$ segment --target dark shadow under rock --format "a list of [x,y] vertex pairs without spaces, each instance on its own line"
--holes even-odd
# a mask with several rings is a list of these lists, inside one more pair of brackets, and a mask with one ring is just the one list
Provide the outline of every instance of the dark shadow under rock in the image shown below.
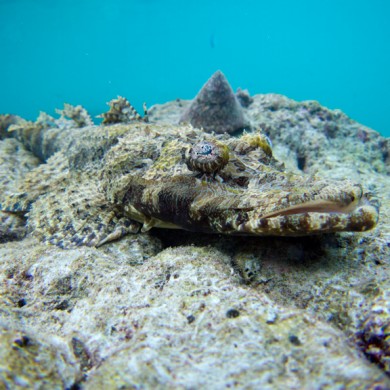
[[337,248],[339,244],[338,239],[340,236],[336,234],[320,235],[316,235],[304,237],[273,237],[231,236],[215,234],[196,233],[183,230],[174,231],[163,229],[155,229],[151,231],[151,236],[160,239],[164,248],[193,245],[198,246],[212,246],[229,255],[234,259],[237,254],[249,253],[256,254],[260,259],[265,256],[274,263],[282,263],[289,267],[301,267],[317,269],[321,263],[328,263],[327,252],[327,247]]

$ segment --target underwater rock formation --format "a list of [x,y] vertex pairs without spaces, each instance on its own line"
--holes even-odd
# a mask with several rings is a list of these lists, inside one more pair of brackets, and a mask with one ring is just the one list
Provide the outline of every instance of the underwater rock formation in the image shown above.
[[9,127],[12,125],[16,124],[21,118],[15,115],[7,114],[5,115],[0,115],[0,140],[9,137],[10,135],[8,132]]
[[238,88],[236,94],[236,96],[242,107],[247,108],[252,104],[254,100],[253,97],[251,97],[248,90],[243,90],[240,88]]
[[[50,353],[51,365],[58,364],[64,373],[73,372],[76,384],[85,389],[139,387],[152,388],[209,388],[224,387],[234,382],[238,388],[250,384],[256,388],[315,388],[319,386],[334,388],[368,388],[374,384],[380,388],[388,388],[390,381],[378,367],[366,360],[359,350],[352,347],[341,330],[305,310],[293,307],[294,299],[288,308],[273,301],[263,289],[265,285],[242,285],[237,274],[232,273],[230,247],[227,241],[220,244],[180,246],[161,250],[161,245],[138,261],[141,245],[134,246],[133,239],[138,240],[142,235],[130,237],[99,249],[87,248],[64,251],[32,241],[10,243],[0,246],[0,292],[9,304],[0,314],[0,326],[25,328],[36,349]],[[26,377],[24,372],[36,372],[48,362],[43,357],[39,360],[29,359],[22,365],[14,365],[14,377]],[[18,358],[12,343],[0,341],[1,355]],[[66,344],[70,350],[65,356],[52,354],[51,342],[54,334],[59,340],[58,345],[63,351]],[[0,362],[1,373],[8,372],[9,360],[3,358]],[[12,376],[0,377],[3,384],[13,385]],[[28,385],[34,384],[35,376],[25,379]],[[234,251],[242,252],[246,249],[239,245]],[[16,335],[6,341],[20,339],[22,335]],[[24,353],[29,354],[29,348],[25,346]],[[18,346],[20,355],[24,349]],[[151,240],[149,248],[155,245]]]
[[204,129],[206,132],[225,133],[231,133],[248,128],[249,124],[246,118],[242,108],[238,100],[223,73],[217,70],[211,77],[202,88],[190,105],[180,118],[180,123],[189,123],[195,127]]
[[4,389],[20,389],[24,388],[47,389],[70,389],[73,384],[79,382],[82,376],[75,357],[67,344],[61,339],[53,335],[49,336],[44,333],[38,335],[34,332],[17,329],[13,326],[6,326],[1,322],[0,327],[0,370],[0,387]]
[[[308,101],[298,102],[281,95],[274,94],[254,95],[254,101],[248,109],[247,114],[253,126],[261,128],[271,139],[274,144],[287,146],[289,154],[294,157],[296,166],[299,170],[309,173],[320,172],[335,177],[348,176],[352,178],[358,177],[359,170],[367,170],[366,162],[370,161],[372,170],[382,173],[390,173],[390,141],[375,131],[355,121],[339,110],[331,110],[321,105],[316,101]],[[328,171],[324,169],[323,164],[329,167]],[[351,173],[345,174],[346,168]]]
[[[160,123],[134,123],[76,128],[70,122],[64,127],[51,126],[52,119],[43,115],[38,123],[23,123],[13,119],[16,130],[3,134],[14,138],[0,140],[0,195],[14,210],[0,215],[0,297],[0,387],[11,388],[19,384],[30,388],[42,381],[49,388],[118,388],[122,387],[185,388],[245,387],[262,388],[390,388],[388,327],[390,276],[390,181],[388,175],[388,140],[339,112],[308,102],[300,103],[279,95],[256,95],[245,110],[254,131],[235,138],[224,134],[212,136],[192,127],[163,124],[177,121],[189,102],[176,101],[149,110],[151,119],[159,118]],[[156,229],[143,233],[124,235],[139,224],[129,225],[124,214],[135,211],[121,206],[133,195],[127,191],[136,171],[138,189],[146,183],[139,202],[149,199],[155,205],[167,198],[156,187],[187,177],[187,188],[196,188],[195,182],[214,195],[230,182],[228,193],[250,192],[262,185],[265,192],[280,189],[291,180],[300,176],[301,190],[311,183],[336,183],[333,179],[349,178],[364,184],[364,191],[377,208],[376,197],[382,205],[378,225],[369,232],[323,234],[307,237],[245,237]],[[53,242],[65,247],[74,238],[73,244],[92,242],[91,228],[108,232],[117,239],[99,247],[80,246],[66,250],[37,241],[30,232],[49,232]],[[179,190],[165,205],[172,205],[168,213],[172,219],[179,201],[184,208],[188,207]],[[147,210],[142,210],[144,231],[156,224],[156,220],[145,218]],[[247,188],[254,170],[262,175]],[[285,170],[275,157],[285,161],[289,169]],[[21,219],[12,222],[8,216]]]
[[369,360],[378,364],[386,372],[390,374],[390,304],[390,291],[387,290],[378,295],[372,306],[370,306],[367,313],[365,313],[364,320],[356,334],[356,341]]

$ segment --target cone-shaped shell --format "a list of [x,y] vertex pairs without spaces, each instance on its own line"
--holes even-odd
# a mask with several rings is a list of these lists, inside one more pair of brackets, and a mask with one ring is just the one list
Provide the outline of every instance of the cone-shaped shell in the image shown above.
[[248,127],[248,122],[245,118],[243,110],[240,104],[222,71],[216,71],[202,88],[193,101],[190,106],[184,113],[180,119],[181,124],[184,122],[191,123],[194,127],[201,128],[208,132],[225,133],[231,133]]

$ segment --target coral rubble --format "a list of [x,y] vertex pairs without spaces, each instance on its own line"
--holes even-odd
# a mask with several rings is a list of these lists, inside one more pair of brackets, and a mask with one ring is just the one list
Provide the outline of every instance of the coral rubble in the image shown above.
[[75,123],[75,127],[83,127],[93,125],[93,122],[90,116],[86,110],[81,105],[75,106],[68,104],[64,104],[64,108],[61,110],[57,109],[56,112],[62,116],[60,117],[66,117],[71,119]]
[[142,120],[147,123],[148,119],[146,106],[144,103],[144,112],[145,114],[143,118],[136,110],[128,101],[128,100],[120,96],[116,98],[107,103],[110,108],[108,112],[99,115],[99,117],[103,118],[102,124],[126,123],[130,123],[133,121],[138,121]]

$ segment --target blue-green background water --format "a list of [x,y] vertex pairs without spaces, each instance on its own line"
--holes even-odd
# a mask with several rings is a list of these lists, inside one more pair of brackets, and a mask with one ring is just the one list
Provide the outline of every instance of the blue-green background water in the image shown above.
[[106,110],[105,103],[119,94],[125,96],[140,110],[144,101],[149,105],[179,98],[191,99],[213,72],[219,69],[224,72],[234,89],[240,87],[249,89],[251,94],[272,92],[284,94],[298,100],[313,99],[330,108],[340,108],[354,119],[390,136],[390,1],[386,0],[266,0],[215,1],[211,0],[184,1],[170,0],[0,0],[0,112],[16,113],[32,120],[43,110],[51,114],[65,102],[83,105],[94,115]]

